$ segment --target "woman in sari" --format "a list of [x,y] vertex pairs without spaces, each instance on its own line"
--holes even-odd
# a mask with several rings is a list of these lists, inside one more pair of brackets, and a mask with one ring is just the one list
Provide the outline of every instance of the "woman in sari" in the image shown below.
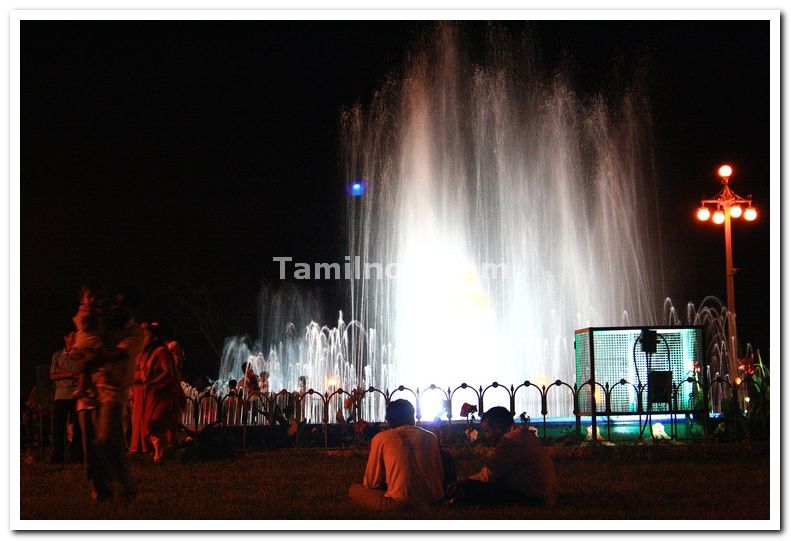
[[145,387],[144,434],[148,435],[154,450],[154,463],[160,463],[164,458],[167,446],[166,433],[170,430],[177,430],[179,423],[182,409],[185,399],[179,380],[176,374],[173,357],[163,340],[159,325],[155,322],[150,322],[144,326],[144,348],[142,354],[145,358],[143,383]]
[[148,355],[144,350],[136,357],[136,369],[131,389],[132,410],[131,415],[131,438],[129,450],[130,453],[146,453],[150,451],[150,442],[144,435],[147,431],[145,428],[145,398],[146,392],[144,381],[145,367]]

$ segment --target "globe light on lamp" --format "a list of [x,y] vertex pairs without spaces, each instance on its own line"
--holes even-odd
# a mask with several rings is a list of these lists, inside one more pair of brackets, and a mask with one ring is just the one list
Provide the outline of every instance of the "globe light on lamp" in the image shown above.
[[710,218],[711,214],[710,210],[706,207],[703,207],[699,208],[696,215],[698,220],[702,221],[706,221]]

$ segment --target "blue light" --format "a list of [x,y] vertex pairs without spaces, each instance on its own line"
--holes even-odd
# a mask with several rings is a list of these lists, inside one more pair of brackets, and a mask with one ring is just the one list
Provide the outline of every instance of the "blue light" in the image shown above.
[[350,194],[354,197],[360,197],[364,194],[365,190],[365,186],[364,182],[360,181],[354,181],[350,186]]

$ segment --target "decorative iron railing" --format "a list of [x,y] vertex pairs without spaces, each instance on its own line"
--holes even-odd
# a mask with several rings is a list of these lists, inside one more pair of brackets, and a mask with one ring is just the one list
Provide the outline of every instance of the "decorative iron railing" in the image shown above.
[[[670,438],[679,439],[686,437],[678,426],[693,416],[703,437],[716,436],[722,425],[728,424],[728,440],[750,440],[756,423],[761,425],[757,433],[762,437],[768,436],[769,378],[745,375],[734,383],[726,377],[717,376],[709,383],[702,383],[691,376],[672,386],[669,402],[663,410],[655,410],[647,400],[648,384],[635,384],[623,379],[612,384],[588,380],[581,385],[567,383],[560,380],[541,385],[527,380],[517,385],[505,386],[497,382],[476,388],[463,382],[453,389],[432,385],[422,390],[399,386],[391,391],[373,388],[319,392],[311,389],[301,393],[284,390],[274,393],[244,395],[233,393],[220,397],[207,392],[188,397],[182,415],[182,423],[189,432],[197,433],[210,426],[246,428],[288,425],[291,430],[289,444],[296,447],[302,446],[308,410],[320,412],[320,419],[310,417],[311,430],[320,427],[324,447],[328,446],[328,430],[337,420],[333,406],[341,404],[343,421],[355,424],[379,420],[363,418],[365,400],[381,400],[386,406],[398,392],[410,396],[416,405],[416,418],[420,424],[436,426],[433,419],[423,419],[422,400],[429,392],[442,394],[445,403],[443,424],[453,425],[455,407],[462,401],[457,398],[459,391],[466,390],[474,394],[478,413],[493,405],[489,399],[493,390],[506,391],[512,414],[517,416],[516,405],[519,393],[534,393],[540,400],[540,420],[535,423],[541,437],[548,441],[547,422],[555,412],[550,411],[550,395],[565,389],[573,419],[572,443],[597,442],[592,433],[605,440],[611,439],[612,416],[630,415],[648,419],[653,415],[670,416]],[[23,403],[20,410],[22,445],[46,445],[49,417],[46,412],[30,408]],[[622,412],[613,410],[611,406],[612,392],[622,386],[631,387],[638,397],[636,411]],[[693,408],[679,408],[679,396],[687,391],[696,395]],[[594,407],[592,412],[581,412],[579,397],[587,391]],[[714,416],[716,423],[711,422],[711,396],[716,396],[721,413]],[[637,438],[654,437],[648,425],[640,429]],[[354,443],[360,444],[359,432],[355,430]],[[597,389],[601,393],[589,393],[590,389]]]
[[[338,389],[322,393],[312,389],[302,392],[282,390],[276,393],[256,393],[245,396],[243,391],[219,397],[207,392],[196,397],[188,397],[182,420],[185,427],[196,432],[210,425],[248,427],[296,423],[295,445],[299,446],[300,429],[305,424],[306,404],[319,405],[321,420],[311,418],[312,424],[323,426],[325,446],[327,441],[327,427],[337,421],[333,404],[344,404],[340,410],[343,422],[348,420],[352,423],[376,421],[381,419],[364,419],[362,413],[364,400],[381,400],[388,404],[397,392],[410,394],[416,407],[416,418],[419,424],[426,424],[421,407],[422,400],[427,392],[441,393],[444,399],[444,422],[453,423],[454,399],[458,391],[470,389],[475,395],[477,412],[485,412],[487,407],[487,394],[496,388],[507,391],[512,415],[518,415],[515,406],[518,393],[539,393],[541,436],[546,439],[548,419],[550,415],[548,395],[565,387],[570,398],[577,443],[584,442],[583,421],[590,422],[593,432],[601,438],[605,434],[598,428],[601,419],[605,417],[606,439],[610,439],[611,417],[626,415],[649,417],[653,415],[670,416],[670,438],[679,438],[678,424],[680,416],[696,416],[701,423],[704,436],[709,435],[710,398],[713,390],[724,411],[738,412],[738,416],[747,415],[757,407],[768,412],[768,379],[758,379],[748,375],[736,383],[718,375],[709,383],[702,383],[690,376],[678,384],[671,382],[670,399],[661,409],[654,409],[655,405],[646,400],[649,390],[647,383],[636,384],[623,379],[612,384],[588,380],[581,385],[556,380],[550,384],[539,384],[527,380],[517,385],[505,386],[497,382],[475,388],[464,382],[453,389],[432,385],[422,390],[401,385],[391,391],[373,388],[348,390]],[[620,386],[631,386],[637,397],[637,411],[616,411],[611,408],[612,392]],[[679,397],[681,392],[689,392],[698,398],[692,408],[681,408]],[[587,398],[591,403],[591,412],[582,412],[580,406],[580,396],[586,388],[601,392],[589,392]],[[741,438],[749,438],[747,428],[736,426]],[[763,404],[749,404],[751,393]],[[645,429],[640,429],[639,439],[643,437]]]

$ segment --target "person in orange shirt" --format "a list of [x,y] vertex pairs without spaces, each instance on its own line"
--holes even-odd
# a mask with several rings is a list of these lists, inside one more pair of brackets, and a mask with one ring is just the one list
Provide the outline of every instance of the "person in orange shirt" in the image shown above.
[[349,495],[353,502],[363,507],[374,510],[397,509],[431,504],[443,500],[444,496],[443,478],[444,472],[439,442],[436,435],[415,425],[415,409],[407,400],[400,399],[392,402],[387,407],[386,418],[391,428],[372,437],[369,456],[362,484],[356,483],[350,486]]

